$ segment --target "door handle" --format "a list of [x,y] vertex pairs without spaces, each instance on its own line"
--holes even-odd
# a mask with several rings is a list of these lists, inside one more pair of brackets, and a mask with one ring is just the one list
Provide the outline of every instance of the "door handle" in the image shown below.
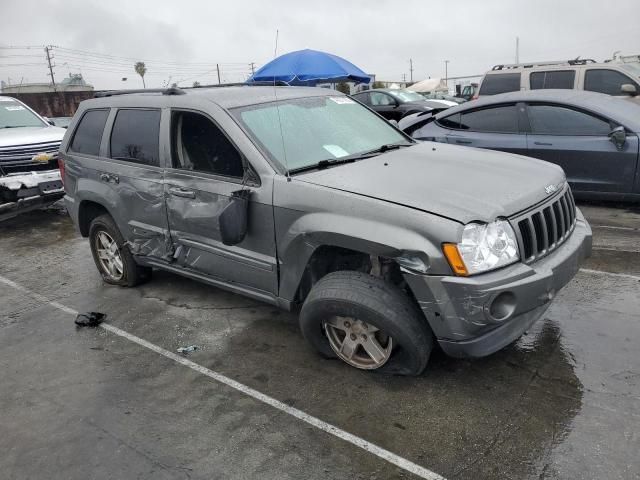
[[195,199],[196,195],[194,191],[181,188],[177,187],[173,187],[169,189],[170,194],[171,194],[178,197],[186,198]]
[[473,142],[470,140],[466,140],[456,139],[456,143],[459,144],[470,144]]
[[543,146],[551,146],[554,144],[545,142],[534,141],[534,145]]

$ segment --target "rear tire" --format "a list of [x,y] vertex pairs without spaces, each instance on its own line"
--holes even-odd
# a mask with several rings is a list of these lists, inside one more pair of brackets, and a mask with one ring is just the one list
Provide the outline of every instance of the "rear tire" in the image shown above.
[[[420,375],[426,366],[435,341],[423,315],[407,295],[398,288],[381,279],[364,273],[351,271],[341,271],[327,274],[312,288],[302,307],[300,315],[300,325],[304,338],[322,355],[329,358],[340,358],[353,367],[400,375]],[[375,332],[377,344],[374,355],[370,355],[371,331]]]
[[151,276],[152,268],[138,265],[129,249],[125,244],[125,240],[110,215],[106,214],[94,218],[89,227],[89,240],[94,261],[104,281],[109,284],[127,287],[132,287],[148,280]]

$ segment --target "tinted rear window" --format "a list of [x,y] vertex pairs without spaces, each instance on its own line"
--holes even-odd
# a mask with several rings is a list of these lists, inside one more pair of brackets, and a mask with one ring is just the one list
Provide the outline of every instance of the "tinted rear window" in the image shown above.
[[573,89],[575,76],[575,71],[571,70],[566,70],[564,71],[558,71],[536,72],[530,74],[530,87],[532,90],[537,89]]
[[125,109],[118,111],[114,124],[111,136],[111,158],[155,166],[159,166],[159,146],[160,110]]
[[515,105],[504,105],[501,106],[468,112],[461,113],[460,125],[458,129],[481,132],[514,133],[518,132],[518,117],[517,110]]
[[481,86],[479,94],[482,95],[491,95],[515,91],[520,91],[520,83],[521,73],[506,73],[504,74],[489,74],[485,76]]
[[70,148],[73,152],[96,156],[99,155],[101,141],[105,125],[109,114],[109,110],[90,110],[84,114],[75,132]]

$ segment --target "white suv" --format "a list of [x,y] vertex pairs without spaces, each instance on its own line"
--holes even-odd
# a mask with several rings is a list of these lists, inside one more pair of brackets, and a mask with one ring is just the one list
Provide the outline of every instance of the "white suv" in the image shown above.
[[636,62],[627,63],[617,62],[598,63],[587,59],[553,62],[527,63],[504,65],[497,65],[485,74],[481,83],[478,96],[491,95],[521,90],[548,89],[571,89],[591,91],[627,98],[640,103],[640,63]]
[[53,126],[45,119],[19,100],[6,96],[0,96],[0,222],[21,213],[50,204],[64,196],[64,191],[57,162],[59,147],[66,130]]

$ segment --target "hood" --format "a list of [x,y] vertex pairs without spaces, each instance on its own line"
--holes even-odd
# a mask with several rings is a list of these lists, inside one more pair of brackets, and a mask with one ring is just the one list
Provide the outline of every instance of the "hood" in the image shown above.
[[429,142],[425,142],[367,159],[323,170],[310,172],[296,176],[297,180],[403,205],[458,221],[464,224],[475,220],[489,222],[499,217],[508,217],[546,199],[545,186],[562,184],[566,181],[563,170],[556,165],[522,156],[501,152]]
[[32,127],[4,128],[0,129],[0,147],[16,146],[50,142],[61,141],[65,134],[66,130],[62,128],[51,126],[44,126],[40,127]]

